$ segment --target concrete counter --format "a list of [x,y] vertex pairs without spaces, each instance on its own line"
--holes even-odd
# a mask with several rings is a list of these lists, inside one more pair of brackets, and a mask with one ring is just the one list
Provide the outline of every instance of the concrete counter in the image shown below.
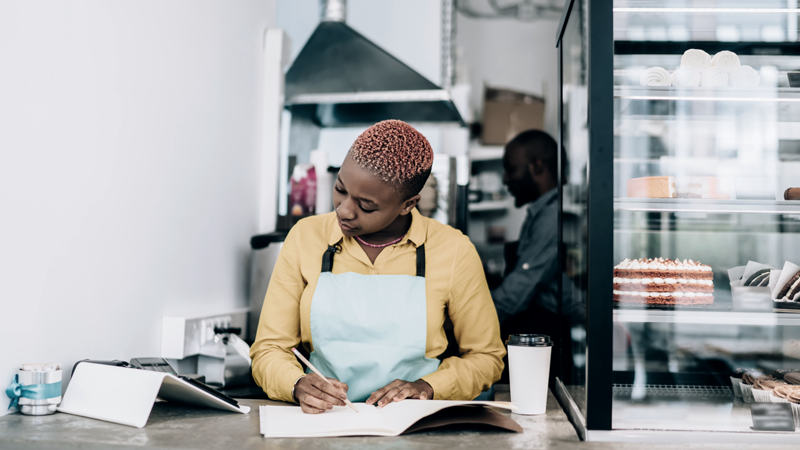
[[[554,397],[550,393],[546,415],[537,416],[512,416],[524,428],[524,433],[513,433],[486,429],[476,430],[465,427],[428,431],[397,437],[365,437],[298,439],[266,439],[259,432],[259,405],[280,404],[269,400],[242,399],[239,403],[252,407],[250,414],[244,415],[209,409],[194,408],[163,402],[156,403],[146,426],[141,429],[60,413],[48,416],[26,416],[16,413],[0,418],[0,450],[27,449],[84,449],[89,450],[115,448],[180,449],[300,449],[321,450],[348,449],[365,445],[372,449],[455,449],[549,448],[553,440],[560,441],[561,445],[578,443],[577,435]],[[508,400],[508,392],[499,392],[497,400]]]

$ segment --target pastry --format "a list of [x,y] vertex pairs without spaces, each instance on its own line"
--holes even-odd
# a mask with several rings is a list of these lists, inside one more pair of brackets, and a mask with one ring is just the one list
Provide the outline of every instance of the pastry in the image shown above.
[[743,286],[768,286],[769,283],[770,269],[761,269],[750,276],[743,284]]
[[755,381],[753,387],[752,393],[754,401],[758,402],[767,403],[772,402],[773,390],[778,387],[787,385],[787,383],[776,379],[770,376],[765,376]]
[[711,267],[691,260],[672,260],[659,258],[657,259],[642,259],[632,260],[626,259],[615,267],[613,273],[613,300],[620,303],[658,305],[712,305],[714,300],[713,273]]
[[627,196],[633,198],[677,198],[730,199],[730,195],[720,190],[718,178],[714,177],[698,177],[692,176],[684,177],[662,176],[635,178],[627,180]]
[[733,72],[741,66],[740,59],[736,53],[729,51],[725,50],[721,51],[714,55],[711,61],[711,68],[717,68],[723,70],[728,73]]
[[778,294],[777,298],[786,301],[791,301],[800,291],[800,272],[793,275],[781,289]]
[[701,86],[708,88],[720,88],[728,86],[730,77],[728,70],[721,67],[712,67],[702,72],[701,79]]
[[800,200],[800,188],[793,187],[795,188],[788,188],[784,193],[784,200]]
[[705,51],[697,49],[690,49],[685,51],[681,58],[681,67],[690,67],[700,71],[710,68],[712,64],[712,57]]
[[673,72],[671,79],[671,85],[677,87],[685,88],[690,87],[699,87],[701,79],[701,71],[692,67],[681,67]]
[[777,386],[773,391],[772,395],[779,398],[783,399],[787,399],[788,395],[793,392],[800,391],[800,386],[795,386],[786,384],[788,385]]
[[754,389],[766,391],[771,391],[779,386],[787,385],[787,383],[783,381],[778,380],[770,376],[766,376],[762,378],[755,381],[753,385]]
[[730,74],[730,85],[735,88],[757,88],[760,83],[760,76],[758,72],[750,66],[744,65],[733,70]]
[[742,378],[742,382],[748,385],[753,386],[756,380],[761,379],[767,377],[774,379],[774,377],[768,376],[764,374],[759,370],[750,370],[743,374]]
[[743,375],[746,373],[750,371],[755,371],[758,369],[750,368],[737,368],[732,372],[731,377],[735,378],[742,379]]
[[659,86],[663,87],[670,86],[671,82],[671,75],[666,69],[659,67],[652,67],[645,70],[640,77],[640,82],[641,86]]
[[783,380],[785,375],[789,373],[796,373],[800,372],[796,369],[776,369],[771,375],[778,379]]
[[784,374],[783,379],[786,382],[792,385],[800,385],[800,373],[796,372],[792,372]]

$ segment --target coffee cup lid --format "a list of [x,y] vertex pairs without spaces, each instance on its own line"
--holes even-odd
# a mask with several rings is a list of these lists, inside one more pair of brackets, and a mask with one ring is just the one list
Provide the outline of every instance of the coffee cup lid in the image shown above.
[[508,345],[521,346],[552,346],[552,341],[548,335],[536,334],[513,334],[509,336]]

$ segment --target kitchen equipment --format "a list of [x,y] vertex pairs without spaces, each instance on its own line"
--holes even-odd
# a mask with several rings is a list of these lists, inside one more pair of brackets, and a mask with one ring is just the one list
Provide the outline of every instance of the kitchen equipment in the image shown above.
[[294,119],[301,117],[324,127],[357,124],[372,124],[389,118],[412,122],[456,123],[463,126],[463,121],[447,90],[442,89],[345,24],[346,0],[322,0],[322,19],[286,74],[285,103]]
[[269,233],[253,236],[250,242],[252,250],[251,263],[250,292],[250,313],[248,333],[244,340],[252,343],[255,339],[264,299],[272,272],[288,231],[277,231]]
[[228,388],[249,385],[252,360],[249,357],[249,346],[238,338],[237,334],[241,333],[241,328],[224,328],[214,327],[214,339],[206,343],[201,347],[197,362],[197,370],[199,374],[204,376],[208,385]]

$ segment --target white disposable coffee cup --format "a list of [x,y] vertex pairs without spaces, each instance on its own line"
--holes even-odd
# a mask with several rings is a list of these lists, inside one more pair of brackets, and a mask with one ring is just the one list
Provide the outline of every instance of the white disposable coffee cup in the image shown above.
[[509,336],[508,345],[509,373],[511,402],[518,407],[517,414],[529,415],[544,414],[546,410],[550,362],[552,343],[549,336],[536,334],[517,334]]

